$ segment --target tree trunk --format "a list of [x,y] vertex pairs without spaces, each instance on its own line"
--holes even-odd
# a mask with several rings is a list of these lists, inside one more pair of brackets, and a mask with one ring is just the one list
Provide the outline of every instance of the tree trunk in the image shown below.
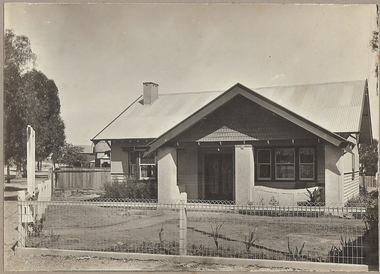
[[27,165],[25,161],[23,164],[23,170],[22,175],[25,179],[27,176]]
[[16,178],[18,179],[22,178],[22,175],[21,164],[18,163],[16,167]]
[[10,165],[8,161],[7,166],[7,183],[10,183]]

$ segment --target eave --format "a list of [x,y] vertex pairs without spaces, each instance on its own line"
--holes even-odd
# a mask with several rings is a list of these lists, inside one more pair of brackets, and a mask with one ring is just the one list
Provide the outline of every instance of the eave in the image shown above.
[[319,126],[274,102],[262,96],[239,83],[238,83],[220,95],[212,101],[180,123],[157,138],[147,145],[151,147],[150,148],[146,155],[150,154],[158,148],[165,144],[178,135],[192,126],[206,116],[212,113],[212,112],[220,107],[237,95],[241,95],[280,116],[308,131],[314,134],[320,138],[338,147],[344,148],[352,143],[340,136],[326,129]]

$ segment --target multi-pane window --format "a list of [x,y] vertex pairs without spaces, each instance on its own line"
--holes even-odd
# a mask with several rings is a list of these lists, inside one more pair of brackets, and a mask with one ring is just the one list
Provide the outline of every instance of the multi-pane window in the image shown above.
[[157,177],[156,176],[156,170],[155,159],[153,154],[152,154],[148,157],[140,158],[140,179],[144,179]]
[[258,165],[258,179],[265,180],[270,180],[271,178],[271,150],[269,149],[258,149],[258,157],[257,161]]
[[129,177],[133,178],[144,179],[155,178],[156,176],[156,167],[154,155],[148,156],[150,157],[144,157],[143,159],[143,153],[145,152],[137,151],[133,151],[129,152]]
[[300,148],[299,151],[299,178],[302,180],[313,180],[315,176],[314,173],[315,167],[314,169],[315,163],[315,155],[314,148]]
[[315,148],[296,148],[261,148],[257,149],[256,168],[257,180],[295,181],[296,180],[316,180],[316,161]]
[[291,148],[284,148],[280,149],[275,149],[275,178],[278,180],[294,180],[295,178],[295,149]]
[[129,177],[133,177],[133,178],[137,177],[137,168],[138,164],[139,152],[137,151],[130,151],[128,157],[129,155],[128,159],[129,165],[128,164],[129,170]]

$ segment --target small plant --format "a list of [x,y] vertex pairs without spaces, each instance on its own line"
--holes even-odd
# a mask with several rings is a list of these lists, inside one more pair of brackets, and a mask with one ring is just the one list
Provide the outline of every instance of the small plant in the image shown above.
[[159,234],[159,239],[161,244],[163,241],[162,236],[163,238],[164,224],[165,223],[163,223],[160,230],[158,234]]
[[49,236],[51,242],[56,242],[59,240],[59,236],[61,235],[54,234],[54,232],[52,229]]
[[44,220],[45,220],[44,216],[39,219],[38,218],[38,214],[36,214],[34,220],[34,222],[29,224],[29,228],[28,235],[31,236],[36,237],[40,237],[44,224]]
[[274,206],[278,206],[279,204],[279,203],[274,196],[272,196],[269,202],[269,205]]
[[265,205],[264,198],[260,198],[260,200],[259,205],[264,206]]
[[224,220],[220,225],[216,224],[215,229],[215,231],[212,225],[211,223],[212,234],[214,239],[214,240],[217,250],[219,249],[219,244],[218,240],[221,235],[219,233],[220,229],[224,223]]
[[300,250],[299,251],[297,245],[294,250],[293,252],[290,246],[289,237],[288,238],[288,248],[290,257],[294,260],[297,261],[299,260],[302,254],[303,249],[305,245],[305,241],[303,244]]
[[317,189],[317,188],[312,192],[308,189],[306,187],[307,192],[306,196],[309,198],[307,202],[311,204],[313,204],[320,203],[322,200],[322,189]]
[[333,245],[330,250],[328,256],[328,261],[334,263],[362,263],[358,261],[362,258],[358,258],[358,254],[362,254],[357,249],[356,243],[349,238],[347,241],[346,237],[344,240],[342,236],[341,235],[340,245],[341,246],[337,247]]
[[251,246],[253,246],[253,244],[258,238],[256,234],[257,230],[257,227],[255,227],[253,231],[249,230],[249,235],[245,235],[245,241],[246,251],[249,252]]

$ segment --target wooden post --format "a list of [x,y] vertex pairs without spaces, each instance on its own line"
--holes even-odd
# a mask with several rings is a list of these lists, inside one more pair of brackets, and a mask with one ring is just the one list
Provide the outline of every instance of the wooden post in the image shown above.
[[186,205],[184,200],[181,200],[180,213],[180,248],[179,246],[180,252],[180,256],[186,256],[187,254],[187,212]]
[[35,195],[35,132],[32,127],[29,124],[27,127],[27,190],[29,195]]

